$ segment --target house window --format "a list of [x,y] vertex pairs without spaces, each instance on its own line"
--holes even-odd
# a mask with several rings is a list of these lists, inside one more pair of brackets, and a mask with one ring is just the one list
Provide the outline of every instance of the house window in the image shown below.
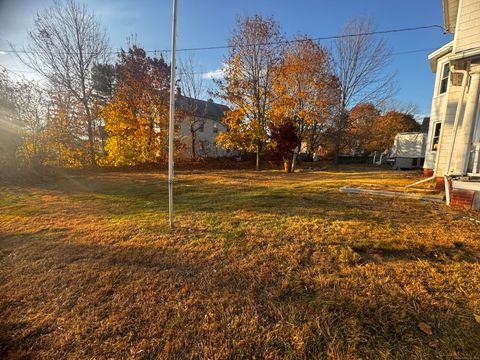
[[445,65],[444,63],[442,74],[440,85],[439,94],[442,94],[446,92],[448,87],[449,73],[449,65],[447,62]]
[[436,151],[438,148],[439,141],[440,137],[441,123],[439,122],[434,124],[434,130],[432,142],[432,151]]
[[214,134],[218,133],[218,128],[216,124],[214,124],[213,129],[213,133],[216,133]]

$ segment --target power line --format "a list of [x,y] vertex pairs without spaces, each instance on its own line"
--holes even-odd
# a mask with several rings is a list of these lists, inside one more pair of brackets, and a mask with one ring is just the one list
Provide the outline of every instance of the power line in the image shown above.
[[[8,72],[16,76],[21,76],[17,73],[22,72],[27,72],[27,71],[17,70],[15,69],[10,69],[6,67],[5,66],[0,64],[0,68],[3,70]],[[29,70],[28,73],[29,72],[30,72]]]
[[10,69],[0,64],[0,70],[2,69],[8,72],[8,76],[13,76],[15,77],[15,81],[25,82],[26,81],[30,83],[34,83],[37,88],[45,92],[49,92],[50,90],[42,86],[41,85],[41,80],[32,80],[25,77],[25,76],[13,71]]
[[[349,38],[362,36],[379,35],[422,30],[437,28],[445,31],[444,27],[440,25],[426,25],[424,26],[410,27],[376,31],[352,34],[348,34],[328,36],[319,37],[308,39],[298,39],[252,44],[242,45],[246,47],[255,46],[278,45],[309,41],[334,40],[344,38]],[[193,47],[191,48],[180,48],[175,51],[179,52],[200,51],[205,51],[235,48],[237,46],[229,45],[221,45],[219,46]],[[0,52],[9,53],[38,54],[44,54],[45,52],[25,50],[0,49]],[[159,53],[159,54],[171,52],[169,49],[157,49],[155,50],[146,50],[145,53]],[[59,54],[64,54],[68,55],[79,54],[76,52],[69,52],[67,53],[56,53]],[[119,54],[121,51],[113,51],[108,54]]]
[[[251,46],[274,45],[288,44],[292,43],[310,41],[332,40],[344,38],[348,38],[374,35],[395,33],[412,31],[429,29],[434,28],[439,28],[443,31],[445,31],[444,27],[439,25],[429,25],[425,26],[422,26],[378,31],[369,32],[353,34],[349,34],[329,36],[312,38],[302,39],[297,39],[274,42],[270,42],[255,44],[251,44],[243,45],[246,47]],[[208,50],[227,49],[234,48],[237,46],[230,45],[225,46],[213,46],[207,47],[185,48],[177,49],[177,52],[182,51],[203,51]]]
[[424,48],[426,49],[409,50],[405,51],[397,52],[390,54],[393,56],[409,54],[424,52],[429,51],[437,50],[439,48]]
[[[392,56],[405,55],[423,52],[436,50],[438,48],[426,48],[422,49],[408,50],[405,51],[395,52],[391,54]],[[0,65],[3,69],[12,73],[38,73],[35,71],[31,70],[11,69],[6,67],[2,65]],[[188,74],[199,75],[205,75],[212,74],[210,73],[217,71],[215,70],[211,71],[199,72],[193,72]],[[178,72],[177,75],[185,75],[185,73]]]
[[0,65],[4,70],[14,73],[36,73],[35,71],[31,70],[12,69],[6,67],[2,65]]

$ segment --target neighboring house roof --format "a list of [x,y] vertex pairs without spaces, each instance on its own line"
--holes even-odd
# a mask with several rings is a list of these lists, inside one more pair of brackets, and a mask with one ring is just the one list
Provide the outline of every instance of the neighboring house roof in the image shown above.
[[459,6],[459,0],[442,0],[443,6],[444,23],[445,31],[451,33],[455,33],[458,12]]
[[221,122],[225,112],[230,110],[227,106],[220,104],[214,102],[210,100],[208,101],[196,99],[190,97],[184,96],[179,96],[176,100],[176,106],[180,109],[188,112],[193,111],[195,112],[195,116],[203,118],[206,118]]

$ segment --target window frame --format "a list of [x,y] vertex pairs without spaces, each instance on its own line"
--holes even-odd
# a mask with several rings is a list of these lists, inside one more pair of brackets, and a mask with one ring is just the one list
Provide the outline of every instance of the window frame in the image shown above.
[[[437,152],[440,139],[442,126],[442,122],[434,122],[433,125],[432,135],[431,146],[430,150],[433,152]],[[437,125],[438,127],[438,135],[436,135],[437,131]],[[436,139],[436,143],[435,141]]]
[[[450,75],[450,65],[448,61],[444,63],[443,62],[441,69],[441,74],[439,78],[438,95],[443,95],[447,93],[448,92]],[[448,72],[445,74],[446,70]]]

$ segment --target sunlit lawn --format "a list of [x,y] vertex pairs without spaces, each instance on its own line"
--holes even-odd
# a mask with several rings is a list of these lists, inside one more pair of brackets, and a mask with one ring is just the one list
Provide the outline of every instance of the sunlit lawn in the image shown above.
[[315,358],[356,359],[399,358],[403,359],[480,358],[480,225],[467,218],[480,218],[479,213],[448,208],[444,204],[339,193],[339,188],[345,185],[382,184],[389,186],[407,185],[419,177],[418,173],[344,167],[339,170],[290,174],[272,171],[252,171],[178,172],[175,193],[175,230],[168,230],[166,176],[158,173],[94,173],[66,177],[45,185],[0,187],[0,358],[99,359],[213,358]]

